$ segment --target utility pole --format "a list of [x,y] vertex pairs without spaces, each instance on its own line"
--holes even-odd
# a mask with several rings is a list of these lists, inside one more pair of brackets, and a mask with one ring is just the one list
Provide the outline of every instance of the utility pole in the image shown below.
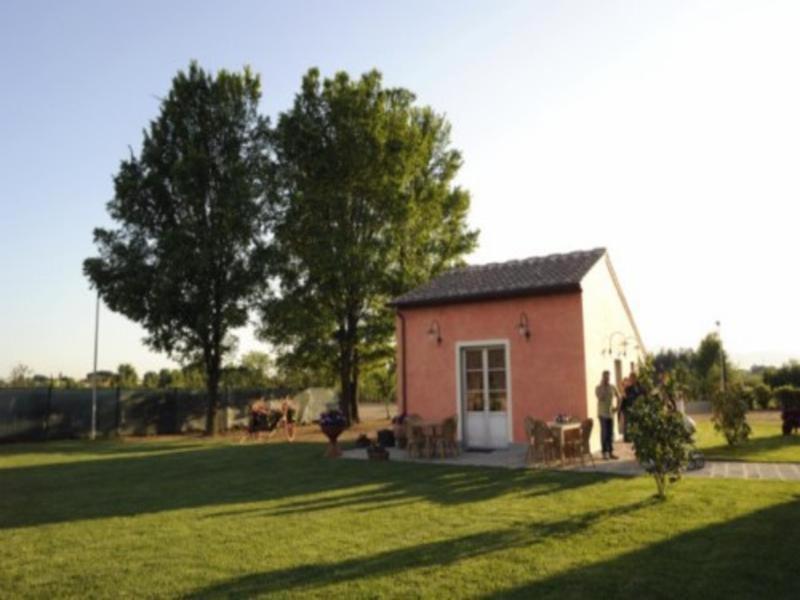
[[718,319],[716,322],[717,329],[717,333],[719,345],[720,367],[721,389],[724,393],[725,389],[725,367],[724,352],[722,344],[721,331],[721,323]]
[[92,376],[92,401],[91,428],[90,439],[96,440],[97,416],[97,371],[98,349],[99,327],[99,317],[100,299],[98,290],[96,298],[95,324],[94,347],[93,375]]

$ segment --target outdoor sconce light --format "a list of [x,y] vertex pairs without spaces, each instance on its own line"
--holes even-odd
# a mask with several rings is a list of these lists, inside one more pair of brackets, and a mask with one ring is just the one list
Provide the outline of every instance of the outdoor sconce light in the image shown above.
[[525,337],[526,340],[529,340],[531,335],[530,331],[528,318],[525,312],[520,313],[520,319],[517,326],[519,334]]
[[437,345],[440,345],[442,340],[440,331],[440,327],[437,320],[433,320],[427,332],[428,335],[431,340],[435,340]]

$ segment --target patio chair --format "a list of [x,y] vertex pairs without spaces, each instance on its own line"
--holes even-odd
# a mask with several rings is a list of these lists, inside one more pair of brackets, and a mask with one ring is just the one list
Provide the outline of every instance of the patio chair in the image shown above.
[[590,444],[594,421],[591,419],[586,419],[581,422],[580,436],[565,443],[566,448],[573,457],[580,459],[581,464],[585,464],[585,458],[588,454],[593,468],[595,465]]
[[429,456],[430,453],[428,440],[419,424],[422,419],[417,415],[410,415],[405,419],[407,443],[406,447],[409,458],[418,458],[424,455]]
[[524,426],[528,443],[525,460],[526,464],[530,464],[535,461],[536,449],[534,429],[534,420],[528,416],[524,418]]
[[566,460],[570,462],[578,460],[581,458],[582,429],[579,429],[568,429],[563,433],[564,453]]
[[457,456],[459,453],[457,438],[457,422],[455,417],[449,417],[442,422],[441,430],[441,434],[435,438],[434,442],[435,450],[443,458],[450,456]]
[[559,441],[545,422],[538,420],[533,420],[532,431],[533,448],[532,457],[536,460],[537,456],[545,465],[549,465],[550,461],[557,459],[560,453]]

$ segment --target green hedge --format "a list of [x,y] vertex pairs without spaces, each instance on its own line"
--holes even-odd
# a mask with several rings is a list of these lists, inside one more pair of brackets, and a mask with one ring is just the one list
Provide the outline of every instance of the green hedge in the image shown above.
[[750,396],[752,403],[750,408],[766,409],[770,408],[772,401],[774,397],[773,390],[763,383],[760,383],[750,388],[751,396]]
[[782,386],[774,390],[774,395],[780,404],[781,408],[785,410],[800,410],[800,388],[786,385],[787,386]]

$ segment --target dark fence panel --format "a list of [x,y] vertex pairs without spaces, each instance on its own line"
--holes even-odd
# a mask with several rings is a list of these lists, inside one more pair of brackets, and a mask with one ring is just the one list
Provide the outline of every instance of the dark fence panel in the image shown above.
[[0,390],[0,440],[44,439],[46,434],[46,422],[50,397],[50,388],[38,388],[36,389],[6,389]]
[[[204,391],[188,390],[135,390],[97,389],[97,433],[101,436],[124,435],[157,435],[187,433],[204,431],[208,398]],[[0,442],[13,441],[27,441],[87,437],[91,430],[92,391],[86,389],[70,390],[46,388],[27,389],[0,389]],[[220,390],[220,406],[217,414],[219,430],[246,426],[249,418],[249,404],[258,399],[276,400],[293,394],[293,389]]]

